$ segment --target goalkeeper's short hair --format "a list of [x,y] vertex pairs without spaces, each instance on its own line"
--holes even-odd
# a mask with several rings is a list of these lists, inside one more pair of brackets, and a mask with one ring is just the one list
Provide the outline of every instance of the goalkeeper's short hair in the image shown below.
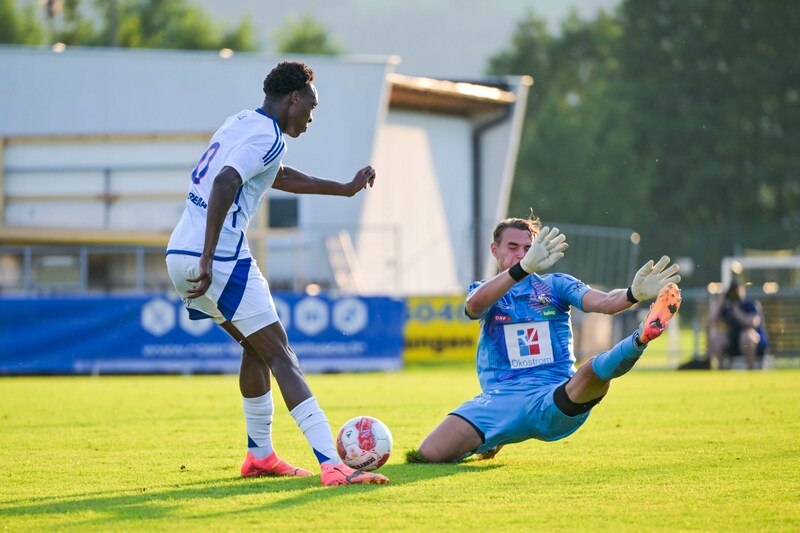
[[532,238],[535,238],[542,226],[539,218],[534,216],[532,209],[529,217],[525,219],[521,218],[507,218],[499,222],[495,227],[493,231],[493,239],[495,243],[499,245],[502,239],[503,232],[508,228],[512,228],[526,231],[530,234]]

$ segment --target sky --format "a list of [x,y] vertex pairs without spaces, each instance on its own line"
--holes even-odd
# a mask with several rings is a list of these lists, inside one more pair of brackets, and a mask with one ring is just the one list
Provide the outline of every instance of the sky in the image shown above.
[[292,14],[298,17],[308,13],[325,26],[330,36],[337,40],[349,55],[400,55],[401,62],[394,71],[402,74],[443,78],[476,78],[485,74],[489,58],[508,47],[517,22],[530,11],[547,21],[552,32],[557,32],[563,20],[573,8],[581,18],[592,19],[600,9],[611,11],[621,0],[285,0],[281,2],[266,0],[191,0],[195,4],[203,7],[217,20],[233,26],[244,17],[251,17],[265,52],[274,52],[274,33]]

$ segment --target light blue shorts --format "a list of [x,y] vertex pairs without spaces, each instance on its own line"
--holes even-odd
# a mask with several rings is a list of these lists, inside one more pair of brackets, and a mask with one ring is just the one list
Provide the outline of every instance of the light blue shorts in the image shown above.
[[575,432],[587,419],[591,410],[573,417],[567,415],[553,402],[554,391],[564,382],[540,385],[529,383],[516,383],[489,389],[463,404],[450,413],[463,419],[472,425],[482,437],[483,442],[476,450],[457,459],[461,460],[475,453],[484,453],[499,446],[534,439],[545,441],[553,441],[565,438]]

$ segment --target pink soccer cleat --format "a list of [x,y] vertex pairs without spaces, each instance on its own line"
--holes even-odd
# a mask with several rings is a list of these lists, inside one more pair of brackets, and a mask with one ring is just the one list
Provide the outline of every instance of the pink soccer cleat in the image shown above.
[[382,475],[353,469],[347,466],[343,462],[336,465],[324,464],[321,465],[321,481],[323,485],[328,486],[358,484],[384,484],[389,482],[388,478]]
[[248,451],[245,461],[241,469],[241,477],[271,476],[291,476],[304,477],[311,476],[314,474],[307,470],[293,466],[278,457],[274,451],[268,456],[262,459],[257,459],[252,453]]
[[644,345],[656,338],[660,336],[673,316],[678,312],[681,301],[681,292],[677,285],[673,283],[668,283],[660,291],[655,302],[651,306],[647,314],[638,331],[638,339],[640,344]]

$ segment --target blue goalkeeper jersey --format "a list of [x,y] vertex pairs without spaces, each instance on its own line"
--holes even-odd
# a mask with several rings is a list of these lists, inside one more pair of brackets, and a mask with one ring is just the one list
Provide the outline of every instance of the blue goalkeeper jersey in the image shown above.
[[[582,298],[590,287],[572,276],[560,273],[542,276],[532,274],[514,285],[511,290],[479,317],[469,317],[480,320],[481,331],[478,343],[476,363],[479,380],[483,390],[511,380],[525,379],[550,383],[565,380],[575,373],[570,306],[582,309]],[[472,283],[469,289],[470,294],[486,281]]]

